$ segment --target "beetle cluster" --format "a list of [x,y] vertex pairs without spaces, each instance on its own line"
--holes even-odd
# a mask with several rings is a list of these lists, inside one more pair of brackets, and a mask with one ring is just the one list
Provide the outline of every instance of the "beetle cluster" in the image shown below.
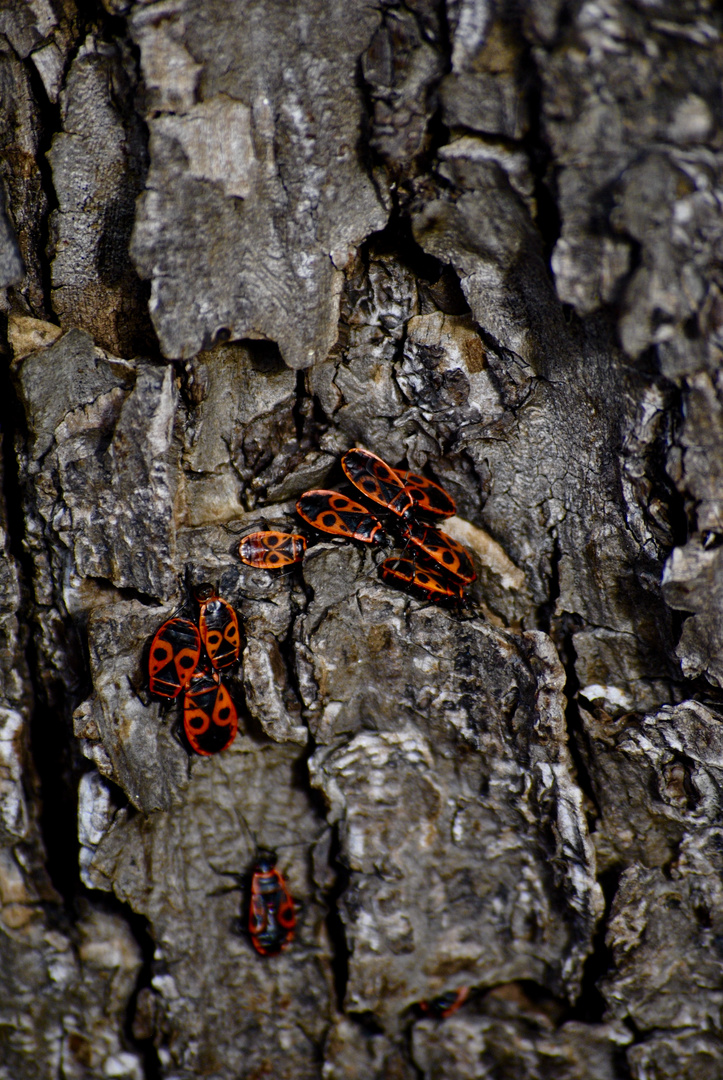
[[[347,478],[366,499],[385,508],[388,520],[385,525],[373,511],[336,490],[310,490],[297,501],[296,510],[305,522],[322,532],[372,545],[387,546],[394,537],[405,548],[401,556],[384,559],[380,568],[385,581],[419,591],[430,601],[462,600],[464,589],[477,577],[468,552],[450,536],[432,524],[454,515],[455,502],[441,486],[421,475],[392,469],[380,457],[356,447],[344,455],[340,464]],[[210,755],[230,746],[238,727],[237,711],[220,675],[239,659],[240,635],[236,611],[207,584],[193,590],[199,610],[197,622],[177,614],[163,623],[155,633],[149,652],[149,681],[152,694],[171,700],[183,693],[183,723],[188,743],[197,754]],[[264,848],[257,848],[248,894],[248,933],[257,952],[265,957],[280,953],[293,941],[296,923],[295,903],[276,863],[276,853]],[[264,529],[242,537],[238,555],[246,565],[274,571],[302,561],[307,539],[301,534]],[[421,1011],[444,1018],[452,1014],[466,999],[468,991],[464,988],[420,1005]]]
[[198,623],[177,614],[164,622],[155,633],[150,648],[148,660],[150,692],[163,699],[175,699],[183,692],[183,719],[184,731],[189,744],[196,753],[207,756],[226,749],[234,739],[238,725],[237,710],[219,673],[239,660],[240,634],[236,611],[219,596],[211,585],[203,584],[193,591],[199,609]]
[[[461,600],[466,587],[475,580],[476,574],[468,552],[448,534],[437,529],[432,522],[451,517],[456,511],[454,500],[442,487],[425,477],[406,470],[394,470],[375,454],[354,447],[342,457],[341,465],[346,476],[365,498],[385,508],[390,520],[386,526],[366,507],[338,491],[318,489],[305,492],[295,505],[299,516],[319,531],[373,545],[387,545],[391,534],[405,546],[402,556],[385,559],[380,566],[383,580],[421,592],[430,601]],[[240,541],[239,556],[245,564],[274,570],[300,561],[307,546],[303,535],[273,531],[251,533]],[[411,559],[404,552],[411,549]]]

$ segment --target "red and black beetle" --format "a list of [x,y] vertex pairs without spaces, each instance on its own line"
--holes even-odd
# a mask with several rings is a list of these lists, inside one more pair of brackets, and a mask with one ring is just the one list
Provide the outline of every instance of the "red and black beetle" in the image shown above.
[[198,628],[188,619],[176,615],[163,623],[155,633],[148,656],[149,678],[149,688],[153,694],[166,698],[175,698],[188,687],[200,660],[201,648],[201,641]]
[[242,562],[248,565],[264,569],[276,569],[302,561],[306,546],[306,540],[303,535],[288,533],[276,530],[266,530],[251,533],[242,538],[239,544],[239,556]]
[[237,615],[232,606],[218,596],[213,586],[207,583],[194,588],[194,595],[200,607],[199,624],[200,635],[213,667],[219,670],[228,667],[237,661],[239,655],[241,642]]
[[370,544],[381,544],[385,542],[384,530],[379,520],[364,507],[341,493],[329,490],[313,490],[303,494],[296,504],[297,511],[303,519],[321,531]]
[[184,697],[183,721],[185,734],[192,749],[200,755],[208,756],[226,749],[234,740],[238,727],[238,716],[236,708],[218,673],[205,665],[195,671]]
[[251,881],[249,907],[249,920],[248,927],[253,945],[259,954],[266,956],[277,954],[289,946],[294,937],[296,922],[295,906],[286,882],[276,867],[277,857],[275,852],[267,849],[260,849],[257,854]]

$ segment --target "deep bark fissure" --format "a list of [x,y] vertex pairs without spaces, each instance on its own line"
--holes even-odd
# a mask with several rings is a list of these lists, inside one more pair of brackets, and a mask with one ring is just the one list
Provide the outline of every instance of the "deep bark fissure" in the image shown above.
[[0,377],[0,425],[2,429],[3,489],[8,525],[9,547],[19,571],[21,591],[25,601],[20,612],[24,650],[33,695],[28,721],[29,743],[39,791],[27,794],[39,803],[38,821],[47,859],[47,871],[54,888],[62,899],[66,915],[72,919],[75,898],[80,888],[78,865],[77,804],[71,776],[77,775],[78,759],[63,703],[48,702],[43,675],[43,663],[36,646],[34,626],[43,616],[43,610],[34,600],[35,575],[32,556],[25,546],[26,528],[25,515],[28,511],[28,491],[24,491],[17,457],[28,436],[23,423],[24,415],[7,367],[3,365]]
[[43,292],[43,310],[32,313],[39,318],[46,318],[50,321],[58,322],[51,300],[52,288],[49,249],[51,241],[50,228],[50,218],[52,213],[58,209],[58,201],[52,181],[52,175],[49,162],[46,155],[51,146],[53,137],[61,129],[61,117],[60,104],[54,104],[48,100],[41,78],[31,64],[27,69],[29,80],[35,99],[39,104],[43,120],[40,130],[36,163],[43,182],[43,189],[46,199],[46,209],[41,219],[38,252]]

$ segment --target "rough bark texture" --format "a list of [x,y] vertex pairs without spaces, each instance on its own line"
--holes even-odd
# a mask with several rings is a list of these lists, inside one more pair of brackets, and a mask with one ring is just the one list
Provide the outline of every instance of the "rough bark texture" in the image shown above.
[[[269,2],[9,0],[0,4],[0,280],[3,336],[0,666],[0,1078],[322,1079],[713,1080],[723,1070],[723,346],[722,17],[713,3],[449,0]],[[307,488],[341,485],[340,454],[356,444],[441,482],[458,503],[446,528],[472,551],[478,576],[461,607],[434,607],[380,581],[375,552],[311,535],[303,565],[278,575],[241,565],[239,535],[263,527],[299,528],[293,503]],[[227,752],[193,758],[177,738],[179,707],[150,698],[146,658],[154,630],[208,580],[241,616],[243,656],[226,677],[242,726]],[[279,957],[259,957],[246,933],[249,880],[258,847],[273,848],[297,905],[297,936]],[[423,1005],[465,985],[471,993],[446,1019]]]

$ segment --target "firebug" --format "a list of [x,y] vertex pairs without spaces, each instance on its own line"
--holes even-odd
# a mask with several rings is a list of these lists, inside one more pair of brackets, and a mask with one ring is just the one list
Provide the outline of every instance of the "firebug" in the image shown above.
[[218,673],[205,664],[196,671],[184,696],[183,722],[185,734],[191,747],[197,754],[208,756],[226,749],[236,736],[238,725],[237,711],[228,691],[222,682]]
[[384,544],[385,535],[380,521],[364,507],[338,492],[327,490],[313,490],[303,494],[296,504],[297,511],[303,519],[321,531],[371,544]]
[[305,536],[272,530],[249,533],[239,543],[239,555],[242,562],[248,565],[265,569],[276,569],[299,562],[303,557],[306,547]]
[[427,600],[438,602],[450,600],[460,601],[462,597],[462,585],[450,580],[444,580],[443,576],[430,568],[424,567],[414,560],[407,558],[391,558],[384,561],[381,565],[381,573],[384,580],[397,585],[401,584],[415,591],[422,592]]
[[355,447],[342,456],[342,468],[348,478],[366,497],[382,506],[399,517],[407,517],[412,513],[414,504],[412,497],[398,474],[380,458],[369,452]]
[[193,591],[200,608],[199,625],[200,635],[214,669],[223,669],[235,663],[239,655],[241,642],[237,615],[231,605],[219,597],[211,584],[202,584]]
[[262,955],[274,955],[288,947],[294,937],[296,922],[295,906],[286,882],[276,867],[277,858],[276,853],[262,848],[257,854],[251,881],[249,909],[249,931],[254,948]]
[[163,623],[154,636],[149,653],[149,685],[152,693],[165,698],[174,698],[187,688],[200,660],[201,642],[199,631],[193,622],[188,619],[176,616]]
[[405,524],[402,533],[405,539],[411,543],[439,568],[449,576],[465,585],[475,580],[476,574],[470,557],[464,547],[446,533],[412,520]]

